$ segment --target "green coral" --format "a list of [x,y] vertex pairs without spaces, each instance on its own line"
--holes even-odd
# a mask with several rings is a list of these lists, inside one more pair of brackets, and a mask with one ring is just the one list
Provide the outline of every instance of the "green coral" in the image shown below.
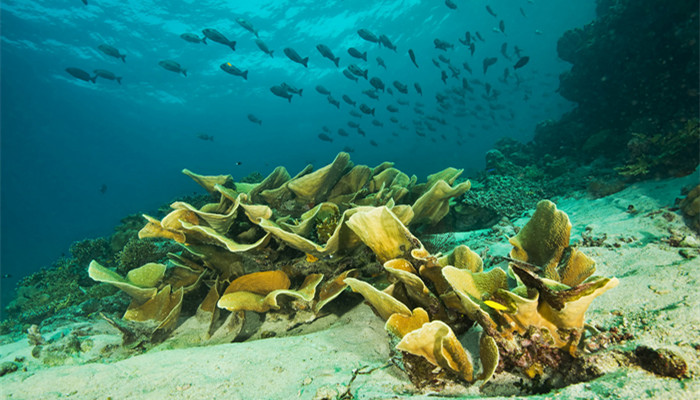
[[122,250],[116,255],[117,267],[117,272],[124,273],[148,263],[161,261],[167,258],[167,253],[171,251],[179,251],[180,249],[175,245],[161,241],[162,246],[158,246],[156,241],[151,239],[140,239],[136,238],[128,241]]

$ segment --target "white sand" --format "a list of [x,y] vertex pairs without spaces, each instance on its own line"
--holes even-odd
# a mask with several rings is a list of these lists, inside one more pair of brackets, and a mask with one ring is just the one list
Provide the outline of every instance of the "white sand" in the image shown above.
[[[360,305],[344,315],[327,329],[305,335],[188,349],[155,351],[114,363],[97,362],[46,368],[32,358],[26,339],[0,346],[0,362],[24,357],[27,370],[10,373],[0,379],[0,394],[3,399],[282,399],[334,398],[345,390],[355,368],[366,366],[372,368],[384,365],[388,361],[390,349],[382,321],[365,305]],[[683,399],[700,398],[700,362],[696,348],[700,343],[700,257],[688,261],[666,242],[672,231],[681,236],[689,236],[688,243],[698,239],[685,227],[678,213],[665,211],[673,218],[664,218],[662,207],[671,207],[682,186],[699,180],[697,175],[680,179],[641,183],[604,199],[560,199],[557,206],[567,212],[573,224],[572,240],[581,240],[581,234],[587,226],[594,237],[607,236],[604,246],[581,249],[597,261],[598,275],[619,277],[619,286],[595,300],[587,315],[587,322],[609,327],[620,323],[636,336],[632,343],[673,350],[688,362],[692,378],[681,380],[660,377],[636,367],[609,366],[611,372],[590,382],[573,385],[536,398],[559,399],[638,398]],[[356,399],[402,398],[439,398],[434,396],[415,394],[405,374],[390,365],[366,375],[359,375],[350,388]],[[92,332],[95,346],[80,357],[80,361],[98,356],[101,346],[120,341],[115,330],[99,323]],[[503,256],[510,248],[504,238],[488,244],[492,252]],[[480,397],[478,387],[462,388],[451,388],[466,397]],[[483,231],[460,235],[471,241],[494,235]],[[499,393],[497,375],[486,393]],[[626,212],[630,203],[638,211],[633,214]],[[517,227],[525,224],[525,218],[514,222]]]

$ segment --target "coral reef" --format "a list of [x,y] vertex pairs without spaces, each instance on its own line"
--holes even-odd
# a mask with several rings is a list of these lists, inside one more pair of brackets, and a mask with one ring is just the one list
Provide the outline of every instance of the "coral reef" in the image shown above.
[[[387,162],[373,168],[362,165],[353,165],[347,153],[340,153],[333,162],[317,170],[309,165],[292,178],[282,166],[277,168],[258,184],[232,182],[230,175],[208,176],[182,170],[210,193],[215,202],[194,206],[181,200],[171,204],[172,211],[159,220],[146,215],[147,224],[138,234],[140,240],[153,238],[173,240],[177,248],[158,246],[148,242],[128,241],[118,257],[124,277],[94,261],[89,266],[90,277],[117,287],[130,296],[131,302],[121,320],[109,319],[110,323],[124,333],[124,339],[136,347],[145,348],[165,340],[167,346],[197,345],[233,341],[246,327],[246,312],[254,311],[266,315],[256,335],[278,335],[297,325],[310,322],[322,315],[324,306],[341,293],[346,286],[344,279],[360,273],[357,268],[372,273],[376,264],[362,245],[364,235],[375,235],[388,220],[417,227],[435,225],[448,214],[451,200],[469,190],[470,182],[455,183],[462,171],[450,168],[429,176],[427,182],[418,184],[416,177],[408,177]],[[383,251],[373,249],[379,262],[401,255],[401,249],[413,248],[410,232],[404,227],[402,232],[390,232],[382,237]],[[362,230],[353,229],[376,206],[384,206],[383,218]],[[162,248],[169,248],[168,265],[148,263],[135,269],[130,269],[136,262],[157,260],[162,253]],[[183,324],[176,324],[185,309]],[[143,274],[152,277],[144,282]]]
[[700,184],[689,190],[685,198],[680,202],[679,207],[686,221],[687,225],[700,234]]
[[[565,365],[572,365],[579,352],[579,345],[584,335],[584,314],[593,299],[617,285],[617,279],[594,276],[595,262],[568,244],[571,227],[568,216],[549,201],[542,200],[530,220],[511,241],[513,248],[510,254],[508,272],[498,267],[485,271],[480,257],[465,246],[457,247],[452,254],[440,258],[430,255],[421,244],[386,207],[358,212],[350,218],[349,225],[384,263],[389,285],[382,290],[355,278],[346,278],[345,282],[355,291],[361,293],[381,317],[387,321],[386,326],[403,358],[399,363],[418,387],[442,388],[450,378],[469,383],[480,380],[484,386],[495,372],[505,368],[531,378],[544,375],[546,371],[566,375]],[[481,372],[476,375],[469,355],[454,335],[470,330],[474,323],[481,328],[479,343]],[[509,275],[517,283],[513,288],[508,282]],[[395,240],[391,246],[386,246],[388,236]],[[413,356],[423,357],[431,368]],[[373,234],[366,234],[371,226]]]

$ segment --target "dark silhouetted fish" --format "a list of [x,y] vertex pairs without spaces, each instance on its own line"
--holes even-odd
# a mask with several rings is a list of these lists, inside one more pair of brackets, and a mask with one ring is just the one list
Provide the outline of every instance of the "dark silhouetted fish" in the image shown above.
[[361,126],[356,122],[352,121],[348,121],[347,124],[349,127],[354,128],[358,128]]
[[243,18],[237,18],[236,21],[240,26],[254,34],[257,37],[255,38],[259,37],[258,32],[249,21],[248,21]]
[[[102,184],[100,188],[100,192],[101,194],[105,194],[107,190],[107,186],[106,184]],[[5,275],[2,276],[5,277]]]
[[293,86],[288,84],[285,82],[283,82],[280,86],[289,93],[296,94],[300,96],[302,96],[303,89],[299,89]]
[[445,85],[448,77],[447,73],[443,70],[442,72],[441,70],[441,79],[444,83]]
[[371,145],[375,147],[378,147],[378,144],[373,140],[371,140],[369,141],[370,145]]
[[464,62],[463,64],[463,68],[471,74],[472,74],[472,70],[470,66],[469,66],[467,62]]
[[250,121],[257,124],[262,125],[262,121],[254,115],[252,114],[248,114],[247,117],[249,120]]
[[381,44],[385,47],[394,51],[397,51],[397,48],[386,35],[382,34],[379,38]]
[[81,1],[85,4],[83,5],[88,5],[88,1],[87,0],[83,0]]
[[267,45],[261,40],[260,39],[256,39],[255,42],[256,44],[259,48],[261,50],[265,53],[273,57],[273,53],[274,51],[269,49]]
[[365,132],[362,128],[358,127],[357,130],[358,134],[359,134],[364,137],[366,136]]
[[527,18],[527,16],[525,12],[521,6],[520,10],[520,14],[521,13],[523,17]]
[[378,119],[374,119],[371,121],[372,125],[379,127],[383,127],[384,126],[382,122],[377,120]]
[[387,87],[389,88],[386,88],[386,92],[391,95],[393,95],[393,91],[391,87]]
[[365,61],[367,61],[367,52],[361,52],[355,48],[353,47],[352,47],[348,49],[348,52],[352,57],[364,60]]
[[364,70],[354,64],[350,64],[347,68],[351,73],[357,76],[361,76],[365,78],[366,79],[368,79],[368,70]]
[[232,41],[227,39],[223,34],[214,29],[207,28],[202,31],[205,37],[213,41],[230,47],[235,52],[236,41]]
[[199,38],[198,35],[191,33],[184,33],[179,36],[184,40],[193,43],[202,43],[206,45],[206,36]]
[[445,0],[445,5],[449,8],[455,10],[453,9],[457,9],[457,6],[453,1],[449,0]]
[[376,77],[374,77],[370,79],[369,83],[378,90],[386,91],[385,90],[385,86],[383,82],[380,78]]
[[393,83],[394,87],[400,92],[404,94],[406,94],[408,93],[407,89],[407,85],[404,84],[396,80]]
[[214,141],[214,137],[211,135],[206,134],[202,133],[201,133],[196,136],[201,140],[206,141]]
[[85,81],[89,81],[93,83],[97,82],[96,81],[96,77],[98,76],[93,77],[92,78],[88,72],[78,68],[70,67],[65,69],[69,74],[78,79]]
[[327,101],[331,104],[335,106],[339,109],[340,108],[340,104],[339,101],[334,98],[330,95],[327,96]]
[[432,58],[432,62],[437,68],[441,68],[441,66],[439,62],[437,61],[439,60],[433,59]]
[[418,63],[417,65],[415,54],[413,50],[411,49],[409,49],[408,52],[410,58],[414,65],[418,68],[419,68]]
[[472,56],[474,55],[475,49],[475,45],[472,41],[472,43],[470,43],[469,47],[471,55]]
[[450,59],[449,59],[442,54],[438,56],[438,59],[444,63],[449,64],[450,64]]
[[[353,106],[353,107],[356,106],[356,102],[352,100],[349,96],[345,95],[343,95],[342,98],[347,104]],[[352,112],[351,113],[352,115]]]
[[334,62],[337,68],[339,65],[339,57],[335,57],[331,49],[327,46],[323,44],[320,44],[316,46],[316,47],[323,57],[327,58]]
[[501,32],[505,34],[505,24],[503,20],[500,20],[499,25],[499,29]]
[[404,106],[409,104],[409,102],[407,101],[402,99],[398,99],[397,102],[398,104],[403,105],[404,105]]
[[448,42],[436,38],[434,41],[435,48],[445,51],[449,48],[454,48],[454,45],[453,45]]
[[363,39],[370,42],[380,44],[380,41],[378,37],[374,34],[366,29],[361,29],[357,31],[358,35]]
[[461,37],[459,40],[462,44],[468,47],[471,43],[471,35],[469,31],[466,31],[465,35],[465,39],[461,39]]
[[514,46],[514,52],[519,59],[521,56],[522,48],[521,50],[518,46]]
[[420,86],[418,82],[414,83],[414,87],[417,93],[422,96],[423,94],[421,86]]
[[293,49],[288,47],[283,50],[285,54],[289,59],[306,67],[308,67],[308,63],[309,57],[303,58]]
[[493,11],[489,5],[486,5],[486,9],[488,13],[494,17],[497,17],[497,14]]
[[231,62],[221,63],[220,67],[222,70],[232,75],[237,76],[243,77],[246,81],[247,80],[248,70],[243,71],[230,63]]
[[318,138],[323,141],[332,142],[333,142],[333,139],[326,134],[324,133],[320,133],[319,135],[318,133]]
[[500,52],[506,59],[511,60],[510,56],[508,56],[507,51],[507,42],[504,42],[501,46]]
[[96,77],[101,77],[110,80],[116,80],[120,85],[122,77],[118,77],[112,72],[107,70],[101,69],[97,69],[93,71],[95,73]]
[[175,61],[171,60],[161,60],[158,64],[163,68],[172,72],[181,73],[186,77],[187,75],[186,70],[181,67],[180,64]]
[[358,118],[362,118],[362,114],[361,114],[354,110],[352,110],[348,113],[352,116]]
[[344,146],[342,150],[345,152],[350,153],[354,152],[355,151],[354,148],[348,146]]
[[497,58],[495,57],[487,57],[483,60],[482,65],[483,63],[483,73],[486,74],[487,70],[489,67],[497,62]]
[[477,31],[475,31],[475,35],[480,41],[485,42],[485,40],[481,34]]
[[376,57],[376,62],[377,60],[378,66],[384,67],[382,68],[387,69],[386,65],[384,61],[381,57]]
[[328,89],[321,85],[317,85],[315,88],[317,92],[323,95],[330,95],[331,93]]
[[366,89],[368,90],[363,90],[362,93],[373,99],[379,99],[378,95],[376,93],[376,89]]
[[458,78],[460,76],[461,72],[458,68],[451,65],[448,65],[448,67],[451,71],[452,73],[452,77]]
[[118,58],[125,62],[125,56],[127,55],[121,54],[120,54],[119,50],[114,47],[107,44],[102,44],[98,46],[98,49],[103,52],[103,53],[112,57]]
[[282,86],[277,85],[271,87],[270,90],[272,93],[279,97],[281,97],[287,99],[291,104],[292,96],[292,95],[285,90]]
[[359,105],[359,107],[361,111],[365,114],[370,115],[374,115],[375,111],[375,109],[371,108],[363,103]]
[[394,123],[398,123],[400,121],[397,118],[392,116],[391,118],[390,116],[390,121]]
[[523,67],[528,63],[530,58],[527,56],[523,56],[525,57],[521,57],[516,63],[513,68],[516,69],[522,68]]
[[347,137],[350,135],[342,128],[339,128],[338,131],[338,133],[340,136]]
[[386,107],[388,111],[394,113],[399,111],[397,107],[393,105],[389,105]]
[[342,71],[342,72],[344,76],[356,82],[358,81],[358,78],[351,72],[347,68]]
[[324,125],[323,127],[322,125],[322,130],[327,133],[331,133],[330,127],[329,129],[328,127]]

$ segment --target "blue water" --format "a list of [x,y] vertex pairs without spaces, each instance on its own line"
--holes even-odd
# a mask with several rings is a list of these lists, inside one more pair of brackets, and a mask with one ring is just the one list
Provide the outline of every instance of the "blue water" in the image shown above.
[[[556,118],[574,106],[557,95],[558,75],[571,66],[556,57],[556,42],[563,32],[593,20],[595,1],[523,0],[454,0],[458,8],[452,11],[441,1],[161,1],[90,0],[87,6],[80,0],[2,1],[1,90],[1,269],[14,276],[1,282],[5,300],[18,278],[51,264],[76,240],[109,235],[122,216],[151,210],[181,194],[203,191],[180,171],[185,167],[202,174],[231,174],[237,180],[256,170],[265,175],[280,164],[294,174],[309,162],[322,167],[346,146],[354,147],[353,162],[373,166],[389,159],[401,170],[421,177],[449,166],[465,168],[469,174],[483,168],[484,154],[502,136],[529,141],[538,122]],[[461,85],[461,76],[486,82],[501,93],[491,116],[483,85],[474,84],[464,107],[476,115],[460,116],[438,113],[435,94]],[[381,94],[376,102],[360,92],[371,87],[367,81],[352,82],[340,73],[351,62],[369,70],[369,77],[379,76],[388,87],[395,79],[409,85],[409,94]],[[351,107],[341,100],[343,93],[376,109],[376,117],[385,127],[374,127],[367,115],[360,120],[365,138],[346,125]],[[207,45],[186,42],[178,36],[185,32],[198,33],[212,27],[237,42],[236,51],[210,40]],[[423,137],[416,136],[412,121],[423,119],[413,111],[415,101],[425,103],[424,114],[442,116],[448,123]],[[78,80],[64,70],[69,67],[110,70],[122,78],[122,84],[99,78],[95,84]],[[463,74],[444,83],[432,60],[443,53]],[[361,28],[387,35],[398,48],[396,52],[361,39],[356,32]],[[284,81],[304,91],[290,103],[272,94],[268,88]],[[240,16],[251,22],[274,53],[273,59],[257,48],[254,35],[234,22]],[[400,130],[385,108],[399,97],[412,102],[395,115],[410,130]],[[511,53],[516,44],[531,61],[517,73],[522,83],[516,85],[512,67],[518,58]],[[477,41],[475,55],[457,41],[468,31],[480,33],[486,41]],[[176,59],[187,71],[187,78],[159,67],[159,60]],[[249,72],[247,81],[223,72],[218,66],[227,61]],[[289,60],[281,50],[290,46],[309,60],[308,69]],[[106,42],[126,54],[126,62],[106,55],[96,48]],[[327,44],[340,59],[340,69],[316,50],[317,44]],[[338,110],[313,88],[323,84],[340,103]],[[368,52],[367,63],[347,55],[349,46]],[[456,45],[446,53],[434,48],[435,37]],[[482,60],[492,55],[500,60],[483,75]],[[332,144],[318,139],[324,124],[331,129]],[[504,41],[513,60],[507,62],[499,52]],[[420,68],[414,67],[406,53],[413,48]],[[250,112],[262,120],[262,125],[252,124],[247,117]],[[388,70],[377,67],[376,56],[384,58]],[[505,33],[493,31],[501,19],[505,22]],[[414,81],[423,87],[423,97],[413,90]],[[511,69],[508,81],[500,82],[505,68]],[[499,15],[496,19],[486,12],[487,4]],[[212,135],[215,141],[200,140],[199,134]],[[337,136],[338,127],[350,133],[349,137]],[[461,68],[467,60],[474,75]]]

